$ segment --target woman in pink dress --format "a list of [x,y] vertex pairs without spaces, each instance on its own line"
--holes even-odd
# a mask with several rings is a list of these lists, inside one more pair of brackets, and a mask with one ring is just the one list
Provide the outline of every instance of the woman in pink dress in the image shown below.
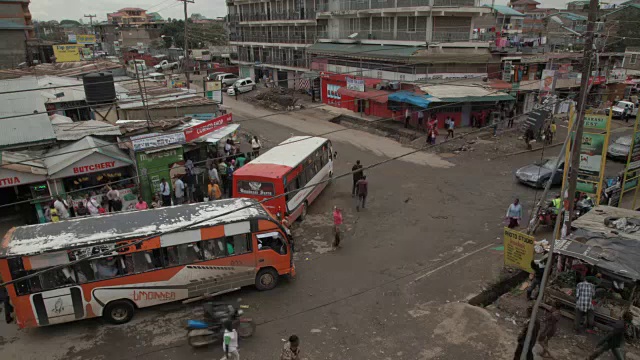
[[340,229],[343,222],[343,218],[342,211],[336,206],[335,205],[333,210],[334,230],[334,236],[333,247],[335,248],[339,247],[341,234],[341,229]]
[[136,209],[139,210],[144,210],[148,209],[148,207],[147,203],[143,200],[142,196],[138,196],[138,201],[135,206]]

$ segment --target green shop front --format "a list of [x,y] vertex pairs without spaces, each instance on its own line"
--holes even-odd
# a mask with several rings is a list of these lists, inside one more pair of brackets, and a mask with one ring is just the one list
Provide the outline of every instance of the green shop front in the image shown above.
[[166,179],[173,192],[173,179],[177,172],[184,173],[182,167],[184,164],[184,156],[182,144],[178,144],[160,148],[136,151],[135,156],[140,183],[141,193],[143,197],[147,202],[151,201],[154,195],[160,193],[160,186],[162,179]]

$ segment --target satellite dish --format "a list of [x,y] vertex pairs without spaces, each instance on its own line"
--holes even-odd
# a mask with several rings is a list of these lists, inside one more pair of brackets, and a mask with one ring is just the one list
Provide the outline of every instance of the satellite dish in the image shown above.
[[349,34],[348,38],[353,39],[354,39],[360,34],[358,33],[354,33],[350,35]]

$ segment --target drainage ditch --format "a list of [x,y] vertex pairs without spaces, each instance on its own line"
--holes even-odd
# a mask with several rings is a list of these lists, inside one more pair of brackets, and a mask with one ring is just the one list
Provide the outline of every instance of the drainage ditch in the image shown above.
[[525,271],[518,271],[492,285],[488,288],[472,298],[467,302],[471,305],[481,307],[485,307],[495,302],[498,298],[523,282],[529,277],[529,273]]

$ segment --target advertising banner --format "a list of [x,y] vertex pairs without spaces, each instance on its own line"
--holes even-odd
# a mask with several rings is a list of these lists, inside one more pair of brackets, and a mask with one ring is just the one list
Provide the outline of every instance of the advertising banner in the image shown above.
[[638,190],[638,186],[640,175],[639,173],[640,169],[640,111],[636,117],[636,119],[632,140],[625,169],[623,176],[623,185],[620,196],[620,204],[623,204],[622,200],[627,193],[634,191],[634,196],[632,205],[632,209],[635,209]]
[[549,92],[553,92],[555,87],[555,70],[543,70],[540,82],[540,89],[538,89],[542,92],[548,93]]
[[155,148],[169,145],[178,144],[183,144],[186,142],[184,132],[180,132],[178,133],[172,133],[166,134],[152,133],[141,135],[131,137],[132,144],[135,151],[139,151],[144,149]]
[[596,197],[596,203],[600,202],[601,191],[604,178],[604,170],[609,139],[610,117],[605,115],[600,115],[586,114],[584,118],[584,130],[582,138],[579,144],[580,148],[580,158],[576,188],[577,191],[592,194]]
[[72,44],[65,44],[61,45],[53,45],[54,56],[56,57],[56,62],[73,62],[80,61],[80,53],[78,45]]
[[184,134],[186,142],[190,142],[196,139],[208,134],[225,126],[232,122],[232,113],[226,114],[204,122],[200,124],[190,127],[184,130]]
[[76,35],[76,43],[79,44],[95,44],[96,40],[96,36],[94,35]]
[[222,103],[222,82],[220,81],[205,81],[204,87],[205,89],[205,97],[209,99],[213,100],[219,103]]
[[518,231],[504,227],[504,262],[505,266],[511,266],[519,268],[533,274],[533,270],[530,265],[534,257],[534,237],[530,236]]
[[355,79],[348,77],[346,77],[347,86],[347,89],[360,92],[364,92],[365,90],[365,81],[361,79]]

